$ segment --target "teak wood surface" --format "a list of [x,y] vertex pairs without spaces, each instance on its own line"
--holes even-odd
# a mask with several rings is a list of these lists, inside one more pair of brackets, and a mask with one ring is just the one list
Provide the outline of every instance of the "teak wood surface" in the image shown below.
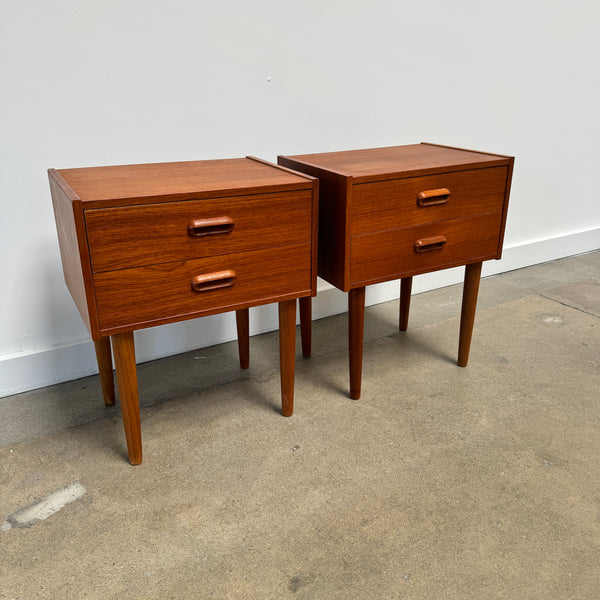
[[[349,339],[350,396],[356,400],[361,396],[362,331],[364,316],[364,286],[395,279],[402,280],[399,322],[400,331],[407,330],[413,276],[441,269],[466,265],[458,365],[467,366],[482,261],[501,257],[514,157],[425,143],[413,145],[278,157],[278,164],[320,178],[319,247],[318,273],[324,279],[349,294]],[[302,332],[309,329],[301,313]]]
[[180,199],[185,200],[193,198],[216,198],[231,195],[244,195],[310,188],[305,177],[298,173],[282,169],[263,161],[249,157],[245,158],[148,164],[105,166],[59,170],[61,177],[74,190],[86,209],[158,202],[169,202]]
[[[215,199],[180,201],[167,204],[160,203],[86,211],[86,226],[91,256],[92,269],[96,272],[226,254],[307,242],[311,241],[311,230],[306,225],[312,219],[312,189],[295,192],[284,192]],[[230,223],[227,228],[210,227],[210,223],[227,217]],[[203,215],[203,219],[208,225],[189,231],[192,223],[198,225],[197,215]]]
[[112,344],[130,464],[139,464],[142,459],[141,434],[133,330],[228,311],[235,311],[241,369],[249,367],[249,307],[278,301],[280,308],[282,414],[292,415],[294,382],[295,300],[316,294],[318,205],[318,179],[251,157],[237,159],[48,170],[65,280],[95,345],[105,404],[113,404],[115,395],[109,338]]

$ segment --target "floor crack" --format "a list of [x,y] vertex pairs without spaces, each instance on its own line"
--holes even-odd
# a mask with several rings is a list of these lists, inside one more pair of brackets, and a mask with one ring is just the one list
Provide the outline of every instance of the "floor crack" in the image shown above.
[[590,312],[577,306],[572,305],[565,301],[558,300],[558,299],[544,294],[539,292],[539,296],[562,305],[573,309],[583,313],[594,317],[599,318],[598,315],[593,312]]

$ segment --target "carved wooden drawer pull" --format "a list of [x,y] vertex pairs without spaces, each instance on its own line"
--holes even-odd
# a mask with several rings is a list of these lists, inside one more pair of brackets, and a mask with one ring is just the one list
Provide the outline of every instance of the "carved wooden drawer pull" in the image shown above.
[[232,287],[236,281],[236,274],[233,269],[205,274],[199,275],[193,278],[191,283],[191,287],[194,292],[203,292],[223,288]]
[[441,250],[447,241],[447,239],[443,236],[435,236],[433,237],[420,239],[416,241],[414,246],[415,252],[420,253]]
[[226,216],[218,217],[203,219],[196,219],[191,221],[188,225],[188,235],[195,237],[200,237],[204,236],[230,233],[233,229],[234,225],[233,218]]
[[432,190],[424,191],[418,194],[417,199],[417,204],[422,207],[430,206],[439,205],[447,203],[450,195],[450,191],[446,188],[441,188]]

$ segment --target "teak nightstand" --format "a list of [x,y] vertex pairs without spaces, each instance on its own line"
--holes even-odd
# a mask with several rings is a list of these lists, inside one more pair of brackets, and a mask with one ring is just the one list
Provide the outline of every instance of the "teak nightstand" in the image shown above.
[[133,330],[235,310],[241,368],[249,366],[248,307],[279,302],[279,318],[282,413],[287,417],[293,412],[296,299],[316,294],[318,180],[251,157],[237,159],[52,170],[48,172],[66,283],[95,344],[101,381],[106,405],[115,403],[110,338],[112,345],[130,464],[142,462],[142,449]]
[[[467,364],[476,306],[482,261],[501,257],[514,158],[506,156],[423,143],[404,146],[279,157],[277,163],[319,178],[320,191],[318,272],[321,277],[343,291],[349,292],[349,346],[350,398],[360,398],[365,296],[365,285],[401,278],[399,329],[407,329],[412,281],[414,275],[466,264],[460,331],[458,364],[463,367]],[[309,297],[300,301],[303,332],[310,327],[311,305]],[[310,346],[303,342],[303,353],[310,356]]]

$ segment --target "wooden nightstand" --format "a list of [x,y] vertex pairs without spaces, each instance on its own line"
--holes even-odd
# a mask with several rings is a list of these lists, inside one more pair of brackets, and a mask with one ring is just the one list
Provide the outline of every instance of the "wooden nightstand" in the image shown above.
[[[428,144],[395,147],[279,157],[277,163],[320,178],[319,249],[318,271],[320,276],[341,290],[349,292],[349,334],[350,398],[360,398],[361,383],[365,285],[401,278],[399,328],[405,331],[407,327],[413,275],[466,264],[460,332],[458,365],[463,366],[467,364],[476,306],[482,261],[501,257],[513,163],[512,157]],[[310,326],[311,303],[310,298],[300,301],[303,334]],[[310,341],[303,342],[303,354],[310,355]]]
[[95,344],[105,401],[109,406],[115,399],[110,338],[112,345],[130,463],[142,462],[141,434],[133,330],[235,310],[241,367],[248,367],[248,307],[279,302],[280,360],[283,415],[290,416],[293,410],[296,299],[316,294],[316,240],[318,205],[318,180],[254,158],[238,159],[52,170],[48,172],[66,283]]

